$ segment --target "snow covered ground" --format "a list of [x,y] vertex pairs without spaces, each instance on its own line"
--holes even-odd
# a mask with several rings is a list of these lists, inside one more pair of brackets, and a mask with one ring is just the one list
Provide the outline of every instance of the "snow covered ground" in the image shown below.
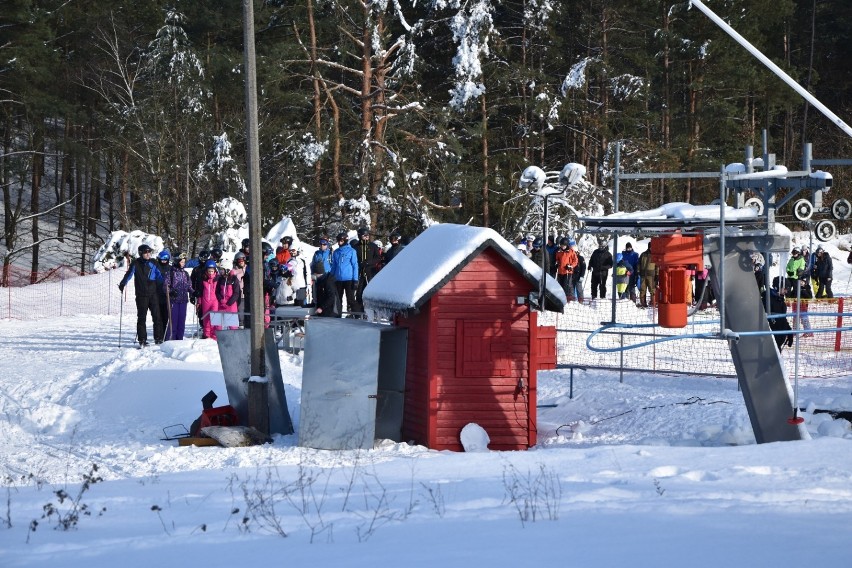
[[[390,562],[411,566],[503,566],[522,562],[545,566],[746,566],[812,564],[847,565],[852,551],[852,436],[848,422],[805,413],[812,441],[755,445],[737,382],[730,379],[638,375],[595,372],[575,373],[573,401],[567,372],[547,372],[539,380],[539,446],[527,452],[452,453],[387,442],[371,451],[333,452],[297,448],[295,436],[277,437],[272,444],[247,448],[178,447],[174,441],[161,441],[164,427],[180,423],[187,425],[201,412],[200,398],[211,388],[227,400],[215,343],[190,339],[144,350],[118,347],[119,317],[84,315],[27,322],[0,320],[0,461],[3,480],[0,513],[0,566],[169,566],[272,563],[321,566],[369,566]],[[852,373],[844,378],[801,381],[799,398],[804,404],[852,406]],[[298,431],[301,370],[298,359],[281,353],[289,409]],[[84,485],[85,473],[99,480]]]

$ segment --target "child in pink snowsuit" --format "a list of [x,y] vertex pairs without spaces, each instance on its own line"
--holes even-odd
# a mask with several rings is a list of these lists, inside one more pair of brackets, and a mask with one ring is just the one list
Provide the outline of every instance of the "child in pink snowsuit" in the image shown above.
[[[239,309],[241,294],[241,288],[237,273],[232,270],[226,275],[220,277],[216,291],[216,295],[219,301],[219,311],[237,313]],[[238,329],[238,325],[231,325],[228,329]]]
[[219,309],[219,303],[216,295],[216,291],[218,279],[218,271],[215,261],[208,261],[205,265],[205,272],[204,277],[201,283],[201,288],[198,292],[198,301],[200,308],[202,326],[204,338],[216,339],[216,326],[212,325],[210,313]]

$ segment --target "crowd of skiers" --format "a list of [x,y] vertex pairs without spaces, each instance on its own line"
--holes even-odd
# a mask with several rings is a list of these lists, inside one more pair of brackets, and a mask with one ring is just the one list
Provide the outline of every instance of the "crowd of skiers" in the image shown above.
[[[138,257],[131,262],[119,285],[121,292],[133,278],[137,307],[137,340],[140,346],[148,345],[147,314],[152,314],[154,343],[184,338],[187,304],[194,304],[201,331],[201,337],[216,339],[216,332],[224,327],[235,329],[239,327],[239,316],[243,316],[242,326],[250,327],[249,301],[253,263],[249,240],[244,238],[229,270],[222,266],[223,252],[220,247],[199,252],[197,265],[188,274],[186,269],[187,255],[182,253],[173,257],[168,250],[162,250],[152,260],[153,248],[144,244],[138,247]],[[358,238],[350,241],[346,232],[337,233],[334,248],[330,239],[324,236],[318,240],[318,249],[309,260],[302,257],[302,250],[290,236],[282,237],[276,250],[266,241],[259,256],[263,282],[265,321],[268,326],[275,308],[285,306],[314,307],[316,315],[326,317],[343,317],[342,300],[346,299],[347,312],[354,313],[363,312],[362,294],[369,280],[406,246],[401,233],[391,232],[387,248],[378,240],[371,240],[370,229],[363,227],[357,230]]]
[[[656,267],[647,250],[641,256],[633,250],[632,244],[628,242],[621,253],[617,253],[614,260],[605,238],[598,238],[598,247],[591,253],[588,263],[578,247],[575,239],[568,237],[549,237],[545,245],[541,239],[529,236],[518,243],[517,248],[526,254],[540,267],[544,261],[545,271],[555,278],[562,288],[568,301],[584,302],[584,284],[586,276],[590,274],[591,284],[591,298],[605,298],[607,293],[607,285],[610,279],[609,270],[615,269],[615,294],[620,299],[630,299],[639,306],[644,307],[654,304],[654,292],[656,288]],[[639,291],[639,296],[637,301],[637,287]]]

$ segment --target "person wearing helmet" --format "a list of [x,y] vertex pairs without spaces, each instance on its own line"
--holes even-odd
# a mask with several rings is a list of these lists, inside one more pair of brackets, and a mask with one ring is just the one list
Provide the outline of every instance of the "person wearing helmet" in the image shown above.
[[557,281],[563,289],[569,302],[574,299],[573,290],[573,274],[578,262],[576,251],[570,248],[570,242],[568,238],[564,237],[559,240],[559,248],[556,253],[557,277]]
[[283,267],[290,260],[292,253],[290,249],[293,241],[292,237],[288,236],[280,238],[280,246],[276,250],[276,260],[278,261],[279,265]]
[[622,253],[623,259],[627,265],[630,272],[630,277],[626,291],[631,300],[635,303],[637,299],[636,287],[638,282],[638,273],[639,255],[633,249],[632,243],[628,241]]
[[359,266],[356,252],[347,240],[348,238],[346,232],[342,232],[337,235],[338,248],[332,254],[331,269],[331,273],[335,280],[338,296],[342,299],[345,294],[347,305],[347,309],[350,313],[356,311],[355,291],[359,278]]
[[[804,277],[805,267],[806,263],[801,254],[801,249],[798,247],[794,247],[791,252],[791,257],[787,263],[786,268],[787,279],[794,280]],[[795,286],[787,286],[789,288]]]
[[598,244],[598,248],[591,254],[588,266],[591,276],[591,298],[606,298],[606,285],[608,278],[608,272],[613,266],[613,258],[611,253],[608,249],[606,239],[599,239]]
[[161,316],[164,328],[162,337],[155,336],[155,342],[160,342],[166,339],[171,322],[169,290],[167,289],[166,284],[172,270],[171,261],[171,255],[168,249],[163,249],[157,256],[158,268],[162,276],[157,282],[157,292]]
[[629,264],[625,259],[623,253],[617,253],[616,258],[615,272],[616,290],[619,299],[623,299],[627,298],[629,294],[628,287],[631,275],[631,268]]
[[275,253],[271,245],[264,240],[262,243],[262,253],[264,262],[267,262],[271,259],[275,257]]
[[131,264],[118,286],[122,293],[130,278],[134,278],[134,287],[136,299],[137,315],[137,331],[136,338],[140,347],[148,346],[147,323],[147,315],[150,310],[153,326],[154,340],[157,344],[162,341],[164,330],[157,294],[158,280],[162,281],[162,275],[157,265],[151,258],[153,250],[149,245],[143,244],[138,247],[138,256]]
[[320,299],[320,295],[325,289],[325,281],[331,271],[331,263],[332,253],[330,249],[330,243],[327,238],[323,237],[318,240],[319,247],[315,252],[312,257],[309,265],[311,274],[312,295],[314,303],[318,305]]
[[250,256],[250,239],[246,238],[244,238],[241,243],[241,247],[240,251],[243,252],[246,258],[246,263],[248,263],[248,260]]
[[215,260],[211,259],[203,264],[204,276],[198,289],[196,289],[197,300],[197,304],[200,314],[199,320],[202,328],[202,339],[216,339],[216,333],[217,327],[213,325],[211,314],[219,309],[219,301],[216,292],[219,276],[219,268]]
[[220,247],[216,247],[211,250],[211,254],[210,258],[215,261],[217,265],[217,269],[220,274],[224,274],[224,269],[221,265],[222,260],[223,256],[223,251]]
[[833,294],[831,285],[833,278],[833,262],[829,254],[820,246],[816,251],[816,261],[814,265],[814,272],[818,282],[818,288],[816,294],[816,298],[832,298]]
[[531,260],[540,268],[544,262],[545,275],[549,273],[550,264],[550,260],[544,248],[542,239],[539,237],[533,240],[530,256]]
[[290,280],[290,284],[294,291],[294,302],[297,306],[302,307],[311,302],[313,297],[312,292],[308,290],[308,284],[310,281],[310,274],[308,270],[307,263],[301,255],[301,248],[298,246],[291,248],[291,258],[288,263],[287,268],[291,275]]
[[362,294],[366,286],[375,274],[381,268],[382,256],[381,250],[375,243],[370,240],[371,233],[368,227],[360,227],[357,232],[358,236],[357,247],[357,258],[359,270],[358,281],[355,302],[355,307],[352,311],[363,312]]
[[395,258],[405,246],[402,242],[402,234],[394,230],[389,237],[389,246],[383,254],[383,261],[385,265]]
[[173,265],[166,278],[166,284],[170,305],[170,322],[166,325],[165,340],[180,340],[184,338],[186,315],[188,299],[193,293],[192,285],[190,277],[184,269],[187,257],[184,252],[174,256]]
[[586,273],[587,267],[585,259],[578,248],[575,241],[569,239],[569,245],[575,253],[577,257],[577,264],[574,269],[572,277],[572,292],[577,301],[582,303],[584,299],[584,280]]
[[200,293],[202,281],[204,280],[206,270],[205,266],[211,255],[210,251],[206,249],[202,249],[198,256],[199,263],[193,268],[190,275],[190,279],[192,286],[192,292],[190,295],[189,301],[195,306],[196,314],[199,322],[201,318],[200,307],[197,301],[198,296]]
[[228,323],[222,325],[228,325],[229,329],[238,329],[238,314],[242,297],[241,284],[241,280],[237,272],[233,269],[223,275],[219,276],[216,288],[216,295],[218,302],[218,311],[233,313],[233,316],[227,316],[225,319]]
[[240,293],[241,303],[237,308],[243,313],[248,312],[248,305],[246,301],[246,292],[244,280],[247,272],[247,264],[248,258],[245,252],[241,250],[234,255],[232,270],[230,272],[236,276],[238,284],[240,288]]

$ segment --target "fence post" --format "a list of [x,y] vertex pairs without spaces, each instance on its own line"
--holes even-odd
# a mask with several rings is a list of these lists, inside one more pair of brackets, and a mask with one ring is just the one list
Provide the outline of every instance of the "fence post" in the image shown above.
[[108,314],[106,315],[111,315],[111,306],[112,284],[112,270],[108,270],[108,275],[109,273],[108,280]]
[[835,336],[835,343],[834,350],[838,353],[841,349],[841,339],[842,333],[840,330],[843,326],[844,298],[842,297],[838,298],[837,305],[837,310],[838,314],[837,319],[837,327],[838,329]]
[[59,315],[61,318],[63,314],[64,292],[64,278],[61,273],[60,276],[60,286],[61,284],[60,292]]
[[624,333],[622,332],[618,335],[620,335],[620,344],[621,348],[619,354],[620,352],[620,383],[623,383],[624,369]]

